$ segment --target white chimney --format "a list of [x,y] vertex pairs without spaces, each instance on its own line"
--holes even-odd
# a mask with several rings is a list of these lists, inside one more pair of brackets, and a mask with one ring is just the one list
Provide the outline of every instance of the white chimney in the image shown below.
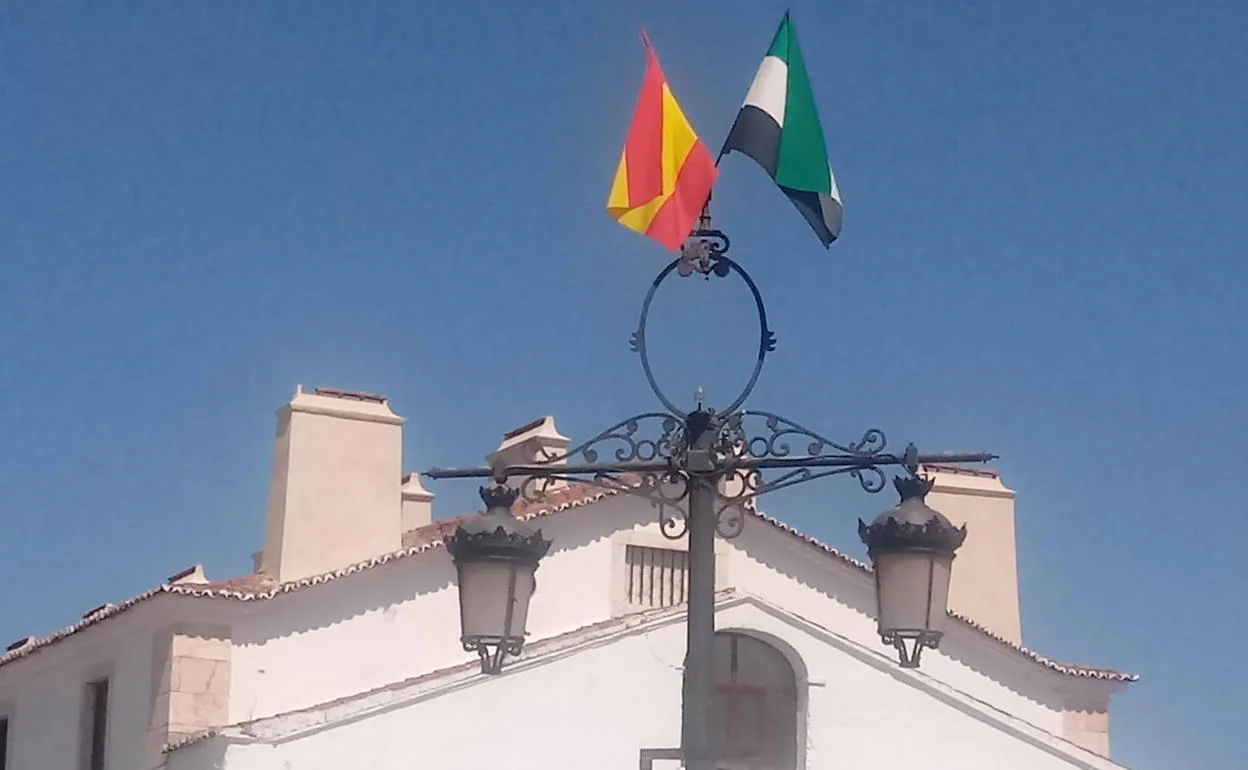
[[260,556],[260,571],[284,583],[320,574],[401,549],[402,418],[391,412],[385,397],[359,392],[322,388],[306,394],[300,386],[291,402],[278,410],[278,424],[265,545]]
[[401,496],[402,506],[401,510],[402,532],[409,532],[432,522],[432,502],[434,495],[423,488],[418,473],[411,473],[403,478],[401,488]]
[[967,537],[953,561],[949,599],[950,609],[967,617],[998,635],[1017,644],[1022,642],[1018,579],[1014,505],[1015,493],[1003,484],[995,470],[948,466],[925,466],[921,471],[936,482],[926,499],[928,505],[946,516],[954,525],[967,527]]
[[[569,448],[570,440],[558,432],[553,416],[546,416],[503,434],[503,439],[498,448],[487,456],[487,463],[492,467],[499,463],[510,465],[543,463],[562,456]],[[565,481],[553,481],[543,487],[547,492],[567,485]],[[513,476],[508,479],[508,486],[519,487],[526,477]],[[560,459],[550,463],[554,465],[566,465],[566,459]]]

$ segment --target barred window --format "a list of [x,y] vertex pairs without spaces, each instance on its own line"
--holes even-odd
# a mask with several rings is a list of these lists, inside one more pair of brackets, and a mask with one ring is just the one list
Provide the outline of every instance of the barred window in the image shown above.
[[687,602],[689,566],[687,553],[679,550],[628,545],[625,554],[627,569],[627,602],[633,608],[656,608],[676,606]]

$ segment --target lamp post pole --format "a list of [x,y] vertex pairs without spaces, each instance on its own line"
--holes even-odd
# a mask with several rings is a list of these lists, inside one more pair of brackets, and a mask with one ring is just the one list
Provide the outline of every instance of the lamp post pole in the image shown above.
[[682,744],[685,766],[690,770],[712,770],[711,702],[713,683],[712,663],[715,628],[715,537],[716,531],[715,498],[719,482],[709,446],[718,428],[713,415],[699,411],[687,418],[685,429],[690,447],[686,464],[689,472],[695,474],[689,487],[688,519],[689,589],[682,701]]
[[[876,568],[879,632],[883,641],[897,649],[902,667],[917,667],[922,648],[938,646],[943,630],[950,561],[966,533],[921,503],[930,486],[917,477],[923,465],[986,462],[996,457],[988,452],[920,454],[912,444],[899,454],[888,451],[884,433],[872,428],[855,441],[838,443],[774,413],[742,409],[775,342],[760,293],[748,273],[728,256],[729,240],[704,216],[679,257],[661,271],[648,290],[632,342],[650,387],[666,411],[644,413],[625,419],[571,450],[526,464],[424,471],[429,478],[475,478],[492,480],[482,491],[488,510],[485,518],[464,523],[446,542],[458,569],[464,648],[479,653],[484,673],[500,674],[505,657],[521,654],[534,570],[550,545],[539,532],[511,516],[510,503],[517,496],[539,501],[557,480],[585,483],[646,498],[657,508],[660,531],[671,540],[687,538],[689,568],[687,638],[682,697],[682,757],[687,770],[715,770],[716,742],[712,721],[715,618],[715,537],[734,538],[742,532],[754,500],[762,494],[828,476],[849,475],[870,493],[885,487],[884,467],[900,467],[908,476],[896,480],[903,502],[868,526],[860,520],[858,528]],[[647,318],[657,288],[671,276],[727,277],[736,273],[753,295],[759,322],[758,352],[752,375],[735,400],[721,411],[704,407],[700,392],[695,410],[686,413],[661,390],[651,370],[646,346]],[[599,462],[600,452],[613,450],[614,462]],[[897,601],[892,601],[925,594],[927,602]],[[507,479],[520,479],[517,489],[506,491]],[[805,453],[789,447],[794,440],[805,443]],[[925,559],[922,569],[914,569],[914,559]]]

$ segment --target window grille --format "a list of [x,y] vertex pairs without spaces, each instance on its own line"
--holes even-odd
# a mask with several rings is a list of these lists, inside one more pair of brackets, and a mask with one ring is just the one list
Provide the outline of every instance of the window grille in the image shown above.
[[688,577],[689,573],[688,554],[678,550],[627,545],[626,549],[627,581],[627,602],[633,608],[658,608],[675,606],[686,603],[688,598]]

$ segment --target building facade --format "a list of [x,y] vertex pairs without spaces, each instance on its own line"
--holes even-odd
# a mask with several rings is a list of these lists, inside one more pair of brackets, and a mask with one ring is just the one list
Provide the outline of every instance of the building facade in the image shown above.
[[[535,502],[518,504],[517,515],[534,520],[555,544],[539,569],[525,652],[496,677],[487,677],[460,645],[455,571],[441,539],[463,518],[434,519],[432,496],[402,470],[402,421],[381,397],[339,390],[301,391],[280,410],[266,536],[252,575],[213,581],[195,566],[138,596],[89,611],[77,623],[48,635],[16,640],[0,658],[0,754],[3,770],[325,770],[343,768],[595,768],[678,767],[671,751],[679,745],[686,561],[684,542],[663,537],[649,503],[622,493],[568,483]],[[752,511],[740,538],[717,542],[716,736],[724,770],[881,769],[921,766],[932,770],[1118,768],[1109,757],[1109,700],[1135,678],[1117,671],[1055,662],[1022,646],[1012,493],[992,471],[929,468],[937,483],[927,502],[970,531],[954,567],[950,604],[955,618],[939,650],[926,653],[920,670],[901,669],[875,633],[873,581],[868,567],[760,512]],[[518,462],[569,444],[547,417],[508,434],[491,456]]]

